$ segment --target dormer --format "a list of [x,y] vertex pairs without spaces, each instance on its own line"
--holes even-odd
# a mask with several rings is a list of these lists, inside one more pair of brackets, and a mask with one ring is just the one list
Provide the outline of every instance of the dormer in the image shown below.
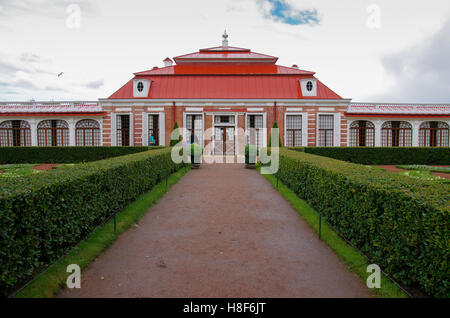
[[148,97],[149,91],[151,84],[151,80],[147,79],[143,79],[137,78],[133,80],[133,97],[140,98],[144,98]]
[[303,96],[306,97],[316,97],[317,95],[317,80],[314,78],[309,78],[305,79],[301,79],[300,82],[301,91]]

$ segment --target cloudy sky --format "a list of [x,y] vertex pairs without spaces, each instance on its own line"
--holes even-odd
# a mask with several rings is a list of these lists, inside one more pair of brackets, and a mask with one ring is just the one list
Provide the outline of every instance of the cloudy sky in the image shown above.
[[227,29],[230,45],[249,48],[257,52],[278,56],[278,64],[288,66],[296,64],[303,69],[315,71],[317,77],[342,96],[357,101],[450,103],[450,1],[446,0],[369,0],[167,0],[161,1],[119,0],[0,0],[0,101],[53,100],[94,100],[107,97],[132,77],[132,73],[163,65],[163,59],[195,51],[202,48],[220,45],[222,30]]

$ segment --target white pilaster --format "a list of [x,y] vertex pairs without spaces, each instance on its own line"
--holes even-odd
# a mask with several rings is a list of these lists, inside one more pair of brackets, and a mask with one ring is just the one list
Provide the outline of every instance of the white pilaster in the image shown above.
[[134,118],[133,113],[130,113],[130,141],[129,146],[134,146],[134,126],[135,128],[134,122]]
[[31,135],[31,146],[37,146],[38,144],[37,127],[37,123],[36,119],[32,118],[33,119],[26,120],[28,121],[30,125]]
[[75,134],[75,130],[76,120],[72,118],[68,120],[67,120],[69,127],[69,146],[75,146],[76,144]]
[[149,114],[145,112],[143,113],[142,114],[142,144],[143,146],[147,146],[149,145],[148,126],[149,118]]
[[382,120],[375,120],[373,121],[375,128],[375,147],[381,147],[381,129],[383,122]]
[[161,146],[165,146],[165,114],[164,112],[160,112],[159,115],[159,142]]
[[420,121],[414,120],[416,121],[411,121],[412,127],[412,146],[414,147],[418,147],[419,145],[419,133]]
[[341,129],[341,114],[339,113],[335,113],[334,116],[334,146],[336,147],[340,147],[341,142],[340,138],[341,134],[340,135]]

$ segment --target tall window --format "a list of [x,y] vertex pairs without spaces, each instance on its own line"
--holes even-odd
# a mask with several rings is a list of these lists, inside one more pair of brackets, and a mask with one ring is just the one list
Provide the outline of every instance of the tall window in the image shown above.
[[153,114],[149,114],[148,117],[148,145],[153,146],[157,146],[160,144],[159,141],[159,115]]
[[332,147],[334,143],[334,115],[319,115],[318,132],[319,133],[318,138],[318,146],[321,147]]
[[286,115],[286,145],[284,146],[291,147],[298,147],[302,146],[302,115]]
[[247,115],[247,129],[248,127],[247,143],[252,145],[256,145],[258,149],[259,150],[263,145],[263,125],[264,127],[263,120],[263,115],[249,115],[251,114]]
[[37,127],[38,141],[38,146],[69,146],[69,130],[67,122],[63,120],[46,120],[40,122]]
[[101,140],[100,125],[97,121],[90,119],[84,119],[86,120],[81,120],[77,122],[76,127],[76,146],[101,146]]
[[421,124],[419,130],[419,147],[449,147],[449,126],[444,122],[439,122],[433,121],[431,122],[426,122]]
[[186,115],[186,126],[187,136],[188,142],[192,143],[196,143],[200,145],[204,144],[203,143],[203,126],[202,115],[198,114],[200,115]]
[[381,131],[382,135],[382,147],[412,147],[412,126],[408,122],[400,121],[390,121],[383,123]]
[[117,115],[116,119],[116,144],[119,146],[129,146],[130,144],[130,116],[129,114],[125,114],[123,115]]
[[350,147],[375,147],[375,128],[373,122],[361,120],[353,122],[350,126]]
[[17,120],[12,120],[8,121],[0,122],[0,146],[16,146],[14,147],[23,146],[31,146],[31,131],[30,126],[27,121]]

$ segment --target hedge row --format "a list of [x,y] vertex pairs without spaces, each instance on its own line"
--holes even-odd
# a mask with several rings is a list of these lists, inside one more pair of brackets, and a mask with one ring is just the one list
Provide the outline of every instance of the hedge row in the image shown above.
[[35,270],[52,263],[90,233],[100,224],[145,192],[149,190],[166,176],[182,167],[171,160],[170,148],[149,151],[59,169],[27,177],[6,179],[0,179],[0,292],[6,296],[17,285],[30,279]]
[[150,148],[162,148],[160,147],[112,147],[101,146],[97,147],[0,147],[0,164],[31,163],[75,163],[95,161],[135,153],[146,151]]
[[291,149],[317,155],[355,163],[370,165],[386,165],[409,164],[447,165],[450,165],[450,148],[446,147],[440,148],[431,148],[411,147],[407,148],[397,147],[305,147],[303,148],[289,148]]
[[430,295],[441,297],[450,297],[449,285],[450,271],[449,261],[450,253],[450,185],[414,179],[366,166],[354,164],[282,148],[280,152],[280,161],[279,178],[301,198],[305,200],[318,211],[347,239],[397,280],[406,285],[419,287]]

